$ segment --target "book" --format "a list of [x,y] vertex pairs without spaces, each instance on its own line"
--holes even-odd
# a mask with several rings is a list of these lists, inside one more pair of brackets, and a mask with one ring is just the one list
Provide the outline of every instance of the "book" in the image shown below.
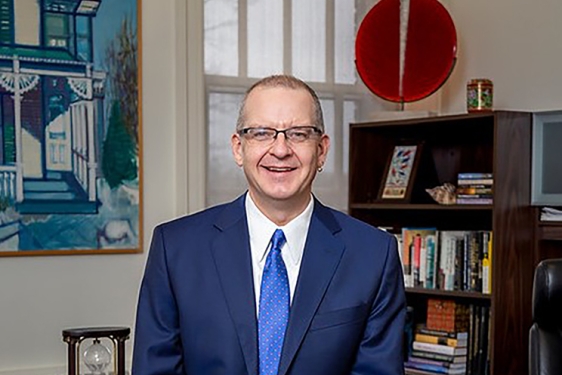
[[458,179],[481,179],[488,178],[492,179],[493,177],[493,173],[484,173],[478,172],[464,173],[462,172],[457,174]]
[[476,187],[478,186],[469,185],[471,186],[459,187],[457,188],[455,192],[456,192],[457,196],[461,195],[488,194],[493,194],[493,189],[492,187],[480,186]]
[[426,256],[426,260],[425,287],[431,289],[437,288],[437,259],[438,255],[437,252],[437,234],[430,234],[425,237]]
[[493,194],[487,193],[489,194],[458,194],[456,195],[457,199],[468,199],[466,200],[475,199],[491,199],[493,198]]
[[468,186],[486,186],[488,187],[493,186],[493,179],[460,179],[457,181],[459,186],[467,187]]
[[473,231],[468,234],[466,240],[468,243],[469,259],[469,263],[467,268],[469,273],[469,284],[467,290],[474,291],[481,291],[481,271],[479,270],[481,263],[480,251],[481,241],[481,236],[480,232]]
[[458,339],[443,337],[417,333],[415,335],[415,341],[424,342],[435,344],[451,346],[456,347],[466,347],[468,340],[466,339]]
[[444,360],[432,359],[414,356],[410,355],[408,358],[408,362],[421,363],[433,365],[447,368],[456,369],[466,369],[467,365],[466,361],[464,362],[453,362]]
[[429,335],[444,337],[456,339],[462,339],[467,340],[468,338],[468,331],[457,332],[453,332],[437,330],[430,329],[423,325],[419,325],[416,329],[418,333]]
[[493,204],[493,199],[491,198],[457,198],[456,203],[459,204],[489,204],[489,205]]
[[435,373],[430,371],[421,370],[419,369],[409,368],[405,367],[404,369],[405,371],[405,375],[435,375]]
[[428,371],[432,373],[452,375],[461,374],[465,374],[467,368],[450,368],[437,365],[421,363],[417,362],[411,362],[409,361],[404,364],[405,368],[412,369]]
[[410,356],[420,358],[434,360],[443,362],[458,363],[462,363],[467,364],[467,355],[449,355],[429,352],[417,350],[412,350]]
[[456,347],[444,345],[428,343],[424,342],[414,341],[412,346],[414,350],[418,350],[441,354],[452,355],[467,355],[467,347]]
[[487,294],[491,294],[492,289],[491,280],[492,258],[492,233],[491,231],[484,234],[483,247],[482,272],[482,293]]

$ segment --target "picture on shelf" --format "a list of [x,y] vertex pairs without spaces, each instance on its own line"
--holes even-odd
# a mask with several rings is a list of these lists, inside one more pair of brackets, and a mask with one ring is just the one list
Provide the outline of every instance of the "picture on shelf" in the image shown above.
[[421,152],[421,144],[412,144],[408,145],[395,145],[391,158],[388,163],[385,175],[385,181],[380,193],[380,200],[401,200],[405,201],[409,200],[411,194],[413,178]]

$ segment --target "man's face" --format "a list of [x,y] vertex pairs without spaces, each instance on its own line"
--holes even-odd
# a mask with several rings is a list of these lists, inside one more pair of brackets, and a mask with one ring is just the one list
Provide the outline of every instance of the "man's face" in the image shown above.
[[[271,204],[282,202],[299,205],[308,202],[314,177],[318,168],[324,164],[330,142],[326,134],[314,134],[304,142],[290,142],[284,134],[279,133],[275,140],[260,142],[235,133],[231,139],[232,149],[236,163],[242,167],[248,181],[250,194],[256,203]],[[244,128],[264,127],[282,130],[298,126],[314,126],[314,110],[313,99],[305,89],[289,89],[281,87],[258,87],[251,92],[246,99]]]

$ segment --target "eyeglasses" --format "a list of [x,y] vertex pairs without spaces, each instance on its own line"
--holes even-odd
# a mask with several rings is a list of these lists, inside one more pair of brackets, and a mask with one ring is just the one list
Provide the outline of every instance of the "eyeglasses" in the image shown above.
[[239,131],[239,134],[243,136],[246,140],[262,143],[264,144],[271,143],[276,139],[279,133],[284,133],[286,140],[292,143],[303,143],[316,136],[322,134],[321,130],[313,126],[298,126],[282,130],[265,127],[255,127],[245,128]]

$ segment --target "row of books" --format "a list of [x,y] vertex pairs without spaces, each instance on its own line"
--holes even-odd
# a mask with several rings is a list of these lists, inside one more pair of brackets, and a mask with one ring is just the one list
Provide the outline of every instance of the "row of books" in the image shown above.
[[401,234],[397,234],[399,246],[399,252],[403,268],[405,287],[419,287],[433,289],[471,291],[491,294],[492,231],[460,231],[438,230],[434,228],[402,228]]
[[429,317],[427,324],[416,324],[413,334],[409,335],[409,343],[405,365],[405,374],[429,375],[434,374],[463,375],[484,375],[489,374],[490,353],[489,337],[490,333],[489,324],[490,306],[467,305],[468,325],[458,329],[451,330],[433,329],[429,324]]
[[456,198],[456,204],[493,204],[493,173],[459,173],[457,181]]

